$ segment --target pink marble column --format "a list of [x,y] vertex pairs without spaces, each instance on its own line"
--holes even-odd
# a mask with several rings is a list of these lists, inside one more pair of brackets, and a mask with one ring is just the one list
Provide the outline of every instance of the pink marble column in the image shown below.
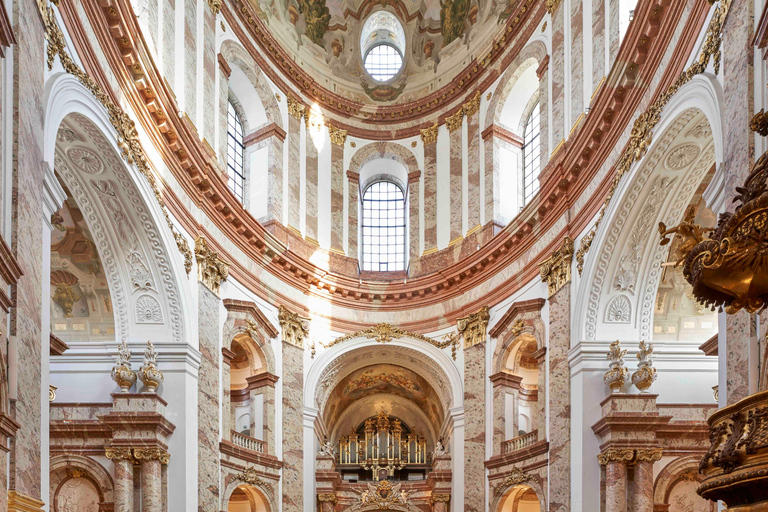
[[197,94],[198,72],[199,69],[197,52],[198,48],[198,2],[191,0],[187,0],[182,3],[184,14],[183,67],[183,103],[181,107],[194,124],[197,117]]
[[[751,146],[752,134],[746,121],[752,117],[754,110],[749,106],[755,92],[752,79],[753,69],[750,57],[743,49],[752,47],[752,3],[747,0],[734,0],[731,4],[727,22],[723,28],[721,69],[724,87],[723,122],[723,139],[729,142],[724,145],[723,170],[726,194],[732,194],[736,186],[742,186],[754,160],[754,150]],[[720,356],[726,361],[726,404],[732,404],[749,395],[749,369],[756,364],[749,361],[750,317],[744,310],[734,315],[725,315],[726,329],[726,353]],[[727,201],[726,208],[731,212],[737,204]]]
[[420,244],[420,224],[419,213],[421,209],[420,200],[420,183],[421,171],[416,170],[408,174],[408,194],[409,216],[409,258],[412,260],[420,256],[419,248]]
[[208,8],[204,9],[202,46],[203,54],[203,67],[202,71],[203,77],[203,107],[202,126],[200,126],[200,135],[204,141],[210,144],[215,140],[216,130],[216,121],[219,117],[216,107],[218,103],[216,96],[216,69],[217,65],[216,42],[216,15]]
[[231,361],[235,354],[228,348],[222,346],[222,404],[221,408],[222,414],[222,433],[224,439],[230,439],[231,431],[235,429],[235,424],[234,411],[231,402]]
[[429,142],[424,144],[424,252],[434,252],[437,248],[436,226],[437,224],[437,199],[436,156],[436,136],[435,141]]
[[486,224],[493,222],[498,224],[499,229],[503,226],[500,221],[499,204],[499,198],[496,192],[499,184],[500,161],[500,145],[498,139],[494,135],[494,127],[492,125],[481,134],[484,141],[485,162],[484,173],[484,198],[485,220]]
[[609,0],[609,19],[608,26],[609,48],[609,59],[608,61],[609,71],[615,63],[620,47],[620,6],[621,0]]
[[605,512],[627,512],[627,472],[626,463],[621,461],[611,461],[606,464],[606,503]]
[[348,246],[347,257],[358,259],[359,257],[358,245],[359,227],[359,210],[360,206],[359,197],[359,174],[352,171],[347,171],[348,185]]
[[654,512],[653,485],[654,481],[653,476],[653,461],[638,461],[634,464],[634,491],[632,496],[633,512]]
[[141,460],[142,512],[163,512],[162,478],[161,471],[161,464],[160,460],[150,460]]
[[464,451],[464,480],[466,484],[465,488],[464,507],[464,512],[480,512],[485,510],[485,486],[478,483],[485,482],[485,380],[485,350],[486,342],[482,341],[464,350],[464,402],[465,424]]
[[451,244],[461,241],[463,233],[462,232],[463,182],[462,177],[462,117],[459,115],[459,119],[453,123],[449,123],[449,133],[450,155],[449,165],[450,175],[450,206],[449,223],[450,242]]
[[480,197],[480,140],[479,117],[479,107],[474,112],[468,113],[466,118],[467,128],[468,151],[467,155],[468,169],[468,182],[467,199],[468,222],[467,229],[470,231],[480,226],[480,214],[481,210]]
[[114,508],[115,512],[133,512],[134,508],[134,480],[133,459],[114,460]]
[[219,465],[219,414],[220,410],[219,393],[219,362],[220,346],[219,309],[222,303],[218,296],[202,283],[198,283],[198,313],[199,347],[201,354],[198,381],[198,505],[200,511],[218,510],[220,496],[219,491],[220,470]]
[[565,101],[564,78],[565,63],[564,32],[564,8],[565,2],[561,2],[559,6],[552,16],[552,50],[550,66],[551,70],[550,76],[552,80],[552,100],[551,104],[552,114],[552,151],[556,147],[565,139],[567,127],[564,126],[565,114]]
[[316,117],[308,116],[306,124],[306,135],[305,139],[306,153],[306,226],[305,237],[311,242],[317,244],[318,234],[318,153],[315,139],[323,136]]
[[300,160],[301,114],[298,119],[292,114],[288,116],[288,189],[288,215],[287,224],[297,232],[299,232],[301,225],[300,211],[301,191],[300,164]]
[[303,375],[303,349],[283,341],[282,367],[283,383],[282,404],[283,454],[282,485],[283,493],[282,510],[286,512],[303,512],[303,455],[303,388],[304,382]]
[[606,38],[605,27],[605,0],[592,0],[592,81],[593,93],[598,86],[600,82],[606,75],[605,62],[606,62],[605,51]]
[[549,435],[550,451],[549,464],[550,512],[567,512],[570,508],[570,417],[571,413],[570,400],[570,372],[567,353],[570,347],[570,283],[567,283],[549,298],[549,344],[548,348],[549,372]]
[[332,142],[331,154],[331,250],[339,253],[343,253],[343,231],[344,221],[343,217],[344,207],[344,198],[343,194],[344,178],[343,166],[344,154],[344,144],[343,140],[340,144]]
[[540,165],[542,170],[545,167],[549,160],[551,148],[549,138],[549,122],[548,115],[550,102],[549,91],[549,79],[550,81],[549,64],[550,58],[547,54],[538,65],[537,72],[537,76],[539,80],[540,125]]
[[269,138],[268,173],[268,190],[267,221],[272,220],[283,223],[283,163],[285,132],[280,129],[280,132]]
[[547,399],[546,378],[547,374],[546,369],[546,347],[542,347],[533,354],[537,361],[538,371],[537,396],[537,404],[536,411],[532,419],[533,427],[538,431],[537,440],[541,441],[546,439],[546,435],[544,425],[546,421],[546,409]]
[[570,22],[570,67],[569,74],[570,80],[571,124],[573,127],[584,112],[584,59],[583,36],[583,4],[582,0],[576,0],[571,2]]
[[[159,0],[159,9],[162,10],[163,18],[161,41],[176,42],[175,25],[176,0]],[[175,56],[176,44],[159,44],[158,52],[162,54],[160,69],[162,75],[169,84],[175,84],[176,68],[176,60]]]

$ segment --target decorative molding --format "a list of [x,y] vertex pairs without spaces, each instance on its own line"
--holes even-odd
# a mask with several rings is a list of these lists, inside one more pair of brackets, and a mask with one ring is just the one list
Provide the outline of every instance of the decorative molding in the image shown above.
[[227,279],[229,271],[229,264],[220,259],[217,253],[209,249],[205,238],[199,235],[195,241],[195,254],[198,270],[198,279],[218,297],[221,283]]
[[286,132],[274,122],[250,134],[245,136],[243,140],[244,147],[247,147],[272,137],[276,137],[279,140],[284,142],[286,138]]
[[280,377],[265,371],[252,376],[246,377],[247,387],[248,390],[252,390],[259,389],[263,387],[270,387],[274,388]]
[[335,505],[337,503],[338,499],[335,493],[318,493],[317,498],[318,498],[318,502],[323,503],[327,502]]
[[559,8],[560,5],[562,0],[546,0],[546,5],[547,11],[550,15],[554,15],[555,11]]
[[65,342],[53,334],[51,332],[50,337],[50,345],[49,352],[51,356],[59,356],[64,354],[69,347]]
[[550,56],[547,54],[541,61],[536,71],[537,77],[540,81],[544,75],[547,71],[550,60]]
[[497,138],[497,139],[514,147],[522,149],[524,145],[524,140],[520,137],[512,132],[495,124],[492,124],[485,129],[481,134],[483,141],[487,141],[491,137]]
[[43,510],[44,502],[38,499],[27,496],[14,490],[9,490],[8,495],[7,507],[8,512],[39,512]]
[[228,366],[231,366],[231,362],[233,358],[234,358],[236,354],[231,350],[225,347],[221,347],[222,357],[222,362]]
[[222,5],[222,0],[207,0],[207,3],[212,12],[214,16],[214,17],[218,15],[221,9]]
[[465,115],[469,118],[473,115],[479,112],[481,99],[481,94],[480,90],[477,90],[474,96],[467,102],[463,104],[462,109]]
[[708,340],[699,346],[699,350],[701,350],[705,355],[710,356],[718,356],[718,346],[719,336],[717,333]]
[[12,26],[4,2],[0,4],[0,58],[5,58],[5,53],[2,47],[9,47],[14,44],[16,44],[16,41]]
[[[464,115],[464,111],[462,107],[453,114],[445,118],[445,123],[449,131],[449,132],[453,132],[461,128]],[[421,138],[424,138],[423,133]]]
[[550,257],[539,265],[541,279],[548,284],[548,292],[550,298],[565,285],[569,283],[571,279],[571,264],[574,251],[574,244],[570,236],[566,235],[559,249],[553,253]]
[[272,323],[255,303],[250,301],[243,301],[235,299],[224,299],[222,302],[228,312],[234,312],[245,313],[251,316],[253,320],[247,319],[247,330],[257,331],[257,326],[264,330],[269,338],[276,338],[279,334],[277,327]]
[[507,488],[521,484],[531,479],[531,476],[519,467],[515,466],[504,479],[503,481],[496,485],[495,490],[496,495],[502,494]]
[[650,462],[652,463],[661,460],[663,452],[661,448],[655,448],[653,449],[637,449],[635,453],[635,462]]
[[120,461],[129,461],[134,464],[136,462],[132,448],[108,447],[104,449],[106,458],[110,460],[114,463]]
[[167,465],[170,460],[170,454],[166,451],[159,448],[134,448],[133,453],[134,457],[137,462],[146,461],[152,461],[157,460],[163,465]]
[[449,493],[441,493],[433,492],[430,497],[430,504],[434,505],[436,503],[446,503],[446,504],[450,502],[451,496]]
[[630,463],[634,457],[634,449],[625,449],[611,448],[601,453],[597,456],[599,464],[604,466],[611,462],[622,463]]
[[220,67],[227,79],[229,79],[232,71],[231,68],[227,62],[225,57],[220,53],[217,55],[217,59]]
[[438,124],[436,121],[433,125],[427,128],[420,129],[420,135],[424,145],[435,143],[437,141],[438,129]]
[[464,345],[465,349],[469,348],[486,341],[487,335],[487,328],[490,317],[488,305],[479,311],[466,317],[459,319],[457,323],[457,328],[458,332],[464,339]]
[[235,475],[235,480],[244,482],[253,485],[265,486],[271,489],[271,487],[264,480],[260,478],[259,474],[254,467],[248,467],[240,473]]
[[510,324],[519,316],[526,313],[536,313],[540,312],[546,302],[545,299],[538,298],[525,301],[520,301],[513,303],[496,324],[489,331],[489,336],[492,338],[496,338],[500,337]]
[[307,108],[290,93],[287,93],[287,99],[288,113],[296,119],[299,120],[304,116]]
[[327,344],[322,344],[324,348],[329,348],[349,340],[357,338],[362,338],[373,339],[378,343],[386,344],[390,342],[394,339],[407,338],[428,343],[440,349],[444,349],[450,346],[452,350],[452,356],[455,361],[456,353],[459,344],[456,336],[446,336],[443,341],[439,341],[420,334],[408,331],[386,323],[381,323],[362,330],[342,336],[333,340]]
[[341,146],[343,146],[345,143],[347,135],[347,130],[339,128],[331,124],[328,124],[327,127],[329,131],[329,135],[332,143]]
[[522,382],[522,377],[513,374],[506,371],[502,371],[490,376],[489,378],[494,388],[499,387],[505,387],[511,389],[515,389],[519,390],[521,386]]
[[279,313],[278,317],[282,332],[282,341],[303,349],[304,347],[304,341],[307,337],[309,333],[310,325],[309,319],[300,317],[298,314],[290,312],[287,308],[281,305],[279,308]]

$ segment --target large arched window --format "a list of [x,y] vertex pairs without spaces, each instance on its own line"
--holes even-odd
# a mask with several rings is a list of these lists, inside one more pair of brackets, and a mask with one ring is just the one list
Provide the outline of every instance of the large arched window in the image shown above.
[[242,204],[244,198],[244,184],[245,180],[244,173],[244,142],[243,127],[240,119],[231,101],[228,102],[227,143],[227,159],[228,185]]
[[403,191],[399,186],[390,181],[377,181],[372,184],[364,191],[362,201],[363,210],[362,227],[362,269],[368,271],[400,271],[405,270],[405,199]]
[[523,159],[524,167],[523,183],[524,195],[524,204],[527,204],[532,197],[538,192],[539,188],[540,156],[540,103],[536,103],[530,114],[526,123],[524,134]]
[[386,82],[394,78],[402,70],[405,51],[405,34],[402,25],[395,15],[386,11],[378,11],[371,15],[366,21],[361,32],[360,47],[364,66],[369,76],[374,80],[380,82]]

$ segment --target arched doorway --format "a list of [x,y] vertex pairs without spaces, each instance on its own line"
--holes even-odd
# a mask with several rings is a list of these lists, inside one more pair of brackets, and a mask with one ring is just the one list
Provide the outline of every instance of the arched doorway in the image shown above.
[[258,489],[248,485],[244,485],[236,488],[232,493],[229,499],[227,512],[269,512],[270,509],[267,501]]
[[540,500],[536,492],[530,487],[523,485],[518,485],[511,488],[499,505],[497,512],[541,512]]

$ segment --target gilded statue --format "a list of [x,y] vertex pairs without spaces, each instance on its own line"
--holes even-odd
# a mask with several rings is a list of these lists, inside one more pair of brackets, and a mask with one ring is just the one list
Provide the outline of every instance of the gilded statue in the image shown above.
[[304,14],[305,23],[306,23],[305,35],[314,43],[318,45],[322,45],[322,38],[328,29],[331,17],[327,6],[325,0],[298,0],[298,12]]
[[441,23],[441,30],[444,46],[446,46],[456,39],[464,35],[466,28],[466,22],[469,10],[469,0],[440,0],[441,14],[440,13]]
[[676,267],[682,264],[696,245],[704,240],[704,234],[715,228],[704,228],[694,223],[697,211],[697,207],[691,204],[687,209],[683,220],[676,226],[669,228],[662,222],[659,223],[659,231],[661,238],[660,245],[665,245],[669,244],[671,240],[668,235],[675,234],[679,237],[680,242],[676,250],[676,255],[677,259],[672,266]]

